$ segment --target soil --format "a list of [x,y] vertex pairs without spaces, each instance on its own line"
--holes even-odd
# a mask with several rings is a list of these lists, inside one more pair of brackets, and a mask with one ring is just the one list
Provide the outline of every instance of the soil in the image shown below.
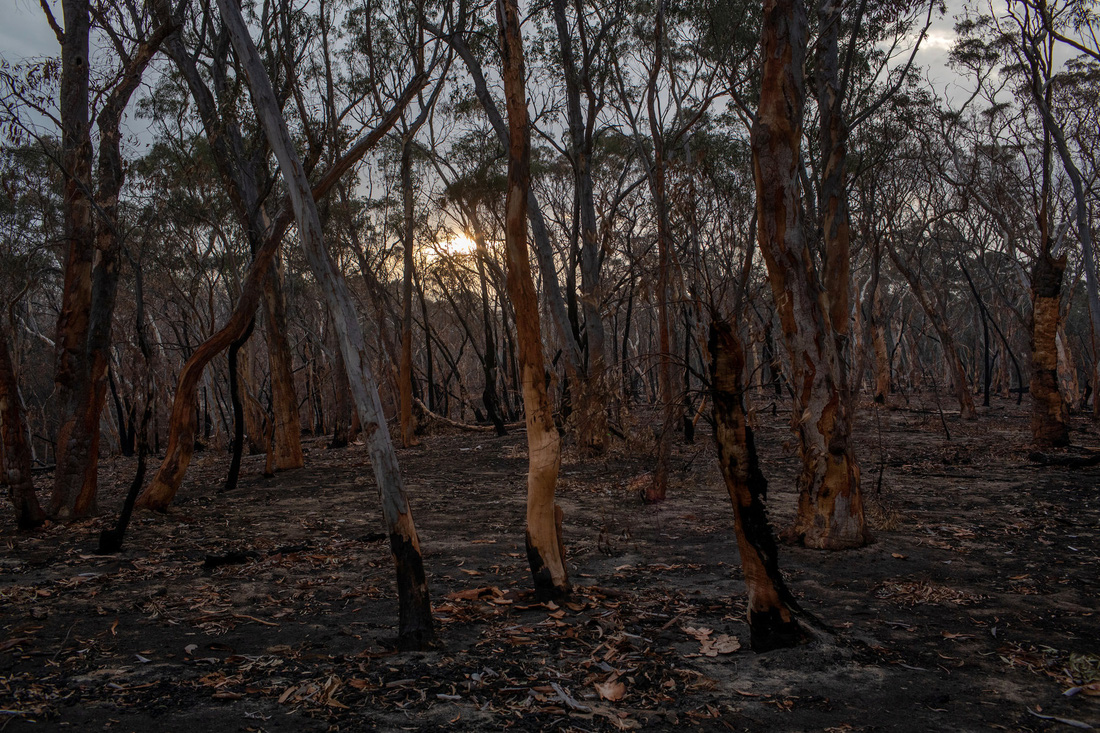
[[[261,456],[246,458],[239,490],[219,495],[228,461],[224,453],[201,452],[168,515],[138,514],[119,556],[94,555],[98,533],[111,522],[135,468],[131,459],[106,460],[101,481],[102,518],[20,535],[5,511],[0,535],[0,730],[163,731],[493,730],[914,731],[1061,730],[1100,725],[1100,630],[1100,468],[1040,465],[1029,458],[1026,409],[1004,400],[968,423],[929,404],[905,409],[864,408],[859,425],[859,452],[876,542],[859,550],[829,553],[782,545],[780,564],[800,603],[834,630],[797,649],[750,652],[732,515],[709,433],[701,420],[695,445],[676,445],[669,499],[656,507],[640,503],[654,451],[645,441],[615,445],[601,458],[583,458],[566,448],[559,487],[573,596],[559,605],[534,603],[522,544],[526,461],[523,434],[434,433],[400,455],[421,536],[440,641],[439,649],[417,653],[394,652],[396,608],[392,564],[364,447],[326,451],[324,438],[308,442],[307,468],[264,479]],[[765,408],[755,415],[773,522],[781,528],[793,518],[796,467],[788,415]],[[1072,436],[1076,446],[1100,445],[1094,423],[1080,417]]]

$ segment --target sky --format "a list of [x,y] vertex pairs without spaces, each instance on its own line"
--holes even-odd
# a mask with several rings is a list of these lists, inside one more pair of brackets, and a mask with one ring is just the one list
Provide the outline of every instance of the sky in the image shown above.
[[[12,63],[34,56],[59,54],[59,46],[46,21],[38,0],[0,0],[0,58]],[[933,84],[939,94],[954,97],[962,89],[959,78],[946,66],[948,53],[953,40],[954,15],[960,13],[964,0],[947,0],[948,13],[943,17],[933,20],[933,25],[916,58],[916,64],[924,67],[926,76]],[[62,22],[61,0],[48,0],[59,23]],[[130,128],[130,132],[142,136],[142,131]],[[131,125],[135,122],[128,120]]]
[[[10,62],[37,55],[58,53],[59,48],[57,41],[47,23],[43,12],[37,0],[0,0],[0,55]],[[50,2],[51,6],[55,6],[54,11],[60,22],[60,2]]]

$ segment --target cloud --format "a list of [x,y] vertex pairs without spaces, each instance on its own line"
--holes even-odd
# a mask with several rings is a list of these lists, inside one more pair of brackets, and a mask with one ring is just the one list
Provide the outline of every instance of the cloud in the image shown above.
[[[28,0],[0,0],[0,5],[6,6],[3,13],[3,21],[0,25],[0,55],[10,62],[30,57],[45,55],[55,55],[59,53],[59,46],[39,4]],[[60,7],[53,7],[54,13],[61,24]],[[58,6],[57,2],[51,2],[51,6]]]

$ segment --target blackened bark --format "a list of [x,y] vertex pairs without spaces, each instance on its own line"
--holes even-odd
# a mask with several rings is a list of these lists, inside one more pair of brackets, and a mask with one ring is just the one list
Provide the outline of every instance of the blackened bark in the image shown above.
[[794,616],[800,610],[786,587],[779,568],[777,544],[766,511],[767,482],[760,468],[753,432],[746,419],[742,381],[744,358],[742,346],[735,330],[727,322],[716,321],[711,324],[709,339],[715,433],[720,466],[734,510],[734,523],[741,561],[749,596],[748,613],[752,648],[758,652],[798,645],[808,638]]
[[39,503],[33,485],[31,452],[27,439],[27,424],[18,386],[17,376],[8,349],[6,335],[0,330],[0,457],[2,461],[2,480],[8,487],[8,494],[15,508],[17,525],[22,529],[32,529],[41,525],[47,518]]
[[244,422],[244,411],[240,393],[240,381],[238,361],[238,354],[253,333],[255,322],[254,318],[248,325],[244,333],[231,343],[228,353],[228,360],[230,387],[230,393],[233,415],[233,428],[234,432],[232,441],[230,466],[223,491],[228,492],[236,489],[238,482],[244,446],[245,427]]

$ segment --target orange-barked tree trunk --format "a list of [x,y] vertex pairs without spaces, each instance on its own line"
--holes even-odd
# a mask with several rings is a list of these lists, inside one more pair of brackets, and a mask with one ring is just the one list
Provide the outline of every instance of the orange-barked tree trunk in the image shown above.
[[355,306],[346,282],[325,248],[317,205],[278,104],[267,73],[234,0],[219,0],[218,6],[246,76],[255,109],[287,185],[305,257],[323,294],[332,317],[375,476],[396,569],[399,600],[398,647],[404,649],[422,649],[435,640],[428,591],[420,546],[394,448],[382,408]]
[[502,52],[502,67],[509,132],[509,158],[505,229],[505,243],[507,259],[507,287],[514,310],[529,454],[526,546],[537,598],[546,599],[560,597],[570,592],[561,534],[561,511],[554,500],[560,462],[560,440],[552,415],[546,387],[538,302],[530,269],[527,244],[527,212],[530,181],[530,134],[525,87],[524,60],[517,0],[496,0]]
[[1066,264],[1066,256],[1055,257],[1047,250],[1040,252],[1031,274],[1032,316],[1030,335],[1032,366],[1029,388],[1032,403],[1031,426],[1033,442],[1039,447],[1056,447],[1069,445],[1068,408],[1059,386],[1057,338],[1061,311],[1060,302],[1061,286]]
[[791,612],[797,606],[785,585],[778,564],[778,549],[766,510],[767,482],[760,468],[752,430],[746,419],[742,378],[744,367],[744,352],[737,333],[728,322],[716,321],[711,324],[709,342],[711,357],[712,393],[716,440],[720,467],[733,506],[735,532],[748,593],[748,618],[752,648],[759,652],[777,648],[796,646],[806,636]]
[[806,11],[801,0],[767,0],[764,7],[761,42],[763,70],[759,109],[751,131],[758,214],[758,237],[790,359],[793,400],[792,423],[798,438],[802,469],[799,480],[799,510],[793,534],[810,548],[839,549],[862,546],[867,540],[858,470],[850,441],[850,427],[841,365],[827,296],[818,277],[804,230],[798,174],[804,101],[803,66],[807,41]]
[[95,230],[92,215],[92,149],[88,98],[90,61],[89,52],[90,12],[88,0],[65,0],[63,7],[65,33],[62,44],[59,109],[62,132],[62,163],[65,175],[64,194],[64,232],[67,250],[61,303],[56,330],[56,363],[55,380],[59,409],[54,485],[49,507],[49,514],[64,519],[86,516],[95,511],[95,486],[85,491],[85,472],[90,456],[89,436],[80,433],[80,395],[89,388],[86,347],[92,299],[92,271],[95,248]]
[[304,459],[301,443],[301,427],[297,396],[294,383],[292,356],[287,334],[287,324],[285,294],[283,286],[283,269],[281,259],[277,253],[270,272],[264,282],[263,291],[265,317],[264,321],[268,350],[272,395],[273,439],[271,449],[274,455],[274,466],[276,470],[291,470],[303,467]]
[[[61,412],[58,433],[54,492],[51,501],[51,514],[63,518],[85,517],[96,512],[100,421],[106,398],[112,323],[117,291],[121,242],[117,215],[119,196],[126,176],[120,146],[123,114],[155,52],[173,27],[169,20],[131,49],[124,68],[102,103],[96,122],[100,134],[95,200],[98,216],[87,223],[93,234],[90,253],[78,236],[71,239],[63,308],[58,324],[58,344],[64,343],[65,360],[59,361],[58,380]],[[68,266],[73,265],[73,276],[70,280]]]

